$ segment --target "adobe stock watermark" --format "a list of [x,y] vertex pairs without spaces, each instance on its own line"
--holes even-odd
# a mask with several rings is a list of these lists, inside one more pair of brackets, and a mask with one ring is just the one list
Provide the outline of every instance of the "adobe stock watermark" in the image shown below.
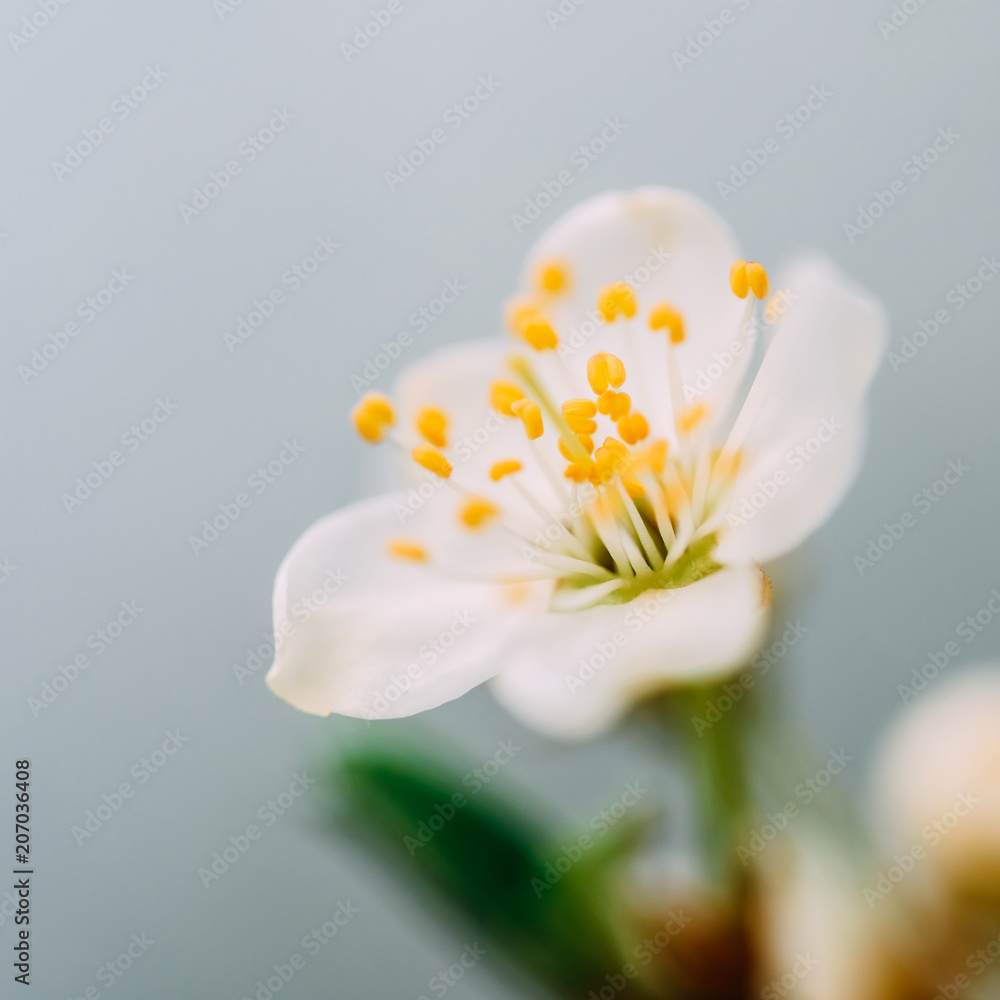
[[901,2],[893,4],[887,17],[880,18],[876,25],[883,40],[887,40],[908,24],[911,18],[921,10],[928,0],[901,0]]
[[13,575],[17,571],[18,567],[12,564],[9,558],[0,559],[0,585],[5,584]]
[[802,471],[829,442],[843,429],[843,425],[833,417],[823,419],[812,435],[801,441],[784,455],[784,468],[779,468],[766,480],[759,479],[747,487],[751,492],[733,498],[731,509],[727,516],[728,527],[735,533],[748,524],[781,490],[792,482],[792,476]]
[[667,913],[666,920],[658,930],[634,947],[633,954],[635,961],[623,964],[620,969],[605,976],[605,983],[596,991],[591,989],[586,1000],[613,1000],[617,995],[625,990],[630,982],[638,977],[641,969],[649,966],[658,955],[674,941],[694,919],[680,910],[672,910]]
[[120,124],[128,119],[168,77],[168,73],[157,64],[145,67],[145,73],[141,80],[123,92],[111,102],[108,117],[102,117],[93,128],[84,128],[81,132],[82,137],[74,143],[65,145],[66,160],[53,160],[51,165],[57,179],[61,182],[83,164],[103,143],[106,137],[117,130],[116,120]]
[[444,124],[450,131],[441,126],[434,127],[426,136],[419,137],[407,152],[400,155],[395,171],[386,170],[383,175],[391,194],[417,171],[430,157],[482,107],[488,102],[501,84],[490,74],[478,78],[476,85],[468,95],[448,107],[442,115]]
[[[462,980],[466,973],[477,965],[487,954],[486,950],[476,942],[471,943],[465,943],[462,952],[456,961],[430,978],[427,985],[428,990],[436,997],[442,997]],[[422,995],[416,1000],[429,1000],[428,995]]]
[[27,697],[27,703],[34,719],[54,703],[92,664],[96,658],[117,642],[146,609],[133,600],[121,602],[121,611],[103,626],[88,636],[83,645],[90,653],[81,651],[63,665],[58,665],[55,674],[41,684],[39,697]]
[[455,791],[446,802],[435,804],[433,813],[418,822],[416,826],[416,836],[404,835],[403,843],[412,858],[419,849],[427,845],[441,829],[457,815],[458,811],[466,807],[474,796],[495,778],[502,768],[507,765],[522,748],[509,739],[497,742],[497,750],[477,767],[463,775],[461,785],[469,792]]
[[468,611],[462,610],[454,613],[449,623],[430,637],[419,647],[410,663],[391,674],[389,683],[381,689],[368,692],[365,704],[360,713],[360,717],[370,722],[384,717],[395,703],[412,687],[413,683],[422,679],[425,668],[434,667],[469,632],[479,620]]
[[210,172],[208,180],[200,186],[193,189],[190,203],[180,202],[177,207],[182,218],[187,225],[211,206],[230,185],[235,178],[243,173],[243,167],[252,163],[275,142],[278,136],[284,133],[296,119],[295,114],[283,106],[273,108],[268,122],[255,132],[249,133],[237,148],[235,155],[226,161],[222,169]]
[[228,15],[236,12],[243,4],[245,0],[213,0],[213,8],[222,22]]
[[908,187],[905,179],[898,177],[892,180],[885,189],[874,191],[874,200],[865,207],[859,207],[854,222],[843,223],[843,232],[851,245],[862,236],[901,198],[909,192],[912,188],[953,145],[960,137],[951,126],[938,129],[935,138],[922,150],[905,161],[901,168],[902,175],[912,183]]
[[[982,947],[969,954],[966,959],[965,966],[972,974],[972,978],[978,978],[991,969],[1000,957],[1000,935],[990,940]],[[973,979],[964,973],[958,973],[951,982],[944,984],[937,983],[937,992],[931,1000],[957,1000],[963,991],[968,990],[973,984]]]
[[[366,358],[359,373],[352,374],[350,378],[351,384],[358,396],[371,387],[413,342],[413,333],[408,329],[404,329],[387,342],[380,340],[379,351],[370,358]],[[408,322],[416,334],[425,333],[446,311],[448,307],[456,303],[467,290],[467,285],[459,278],[450,278],[445,281],[437,295],[425,304],[420,306],[409,315]]]
[[268,800],[258,808],[255,815],[261,826],[251,822],[242,832],[229,836],[227,845],[213,853],[210,864],[197,870],[197,874],[207,891],[241,859],[262,836],[264,832],[274,826],[282,816],[287,814],[317,781],[304,772],[293,774],[290,784],[273,798]]
[[766,821],[759,829],[752,831],[746,845],[740,845],[737,849],[737,855],[744,866],[759,856],[800,813],[802,809],[812,804],[831,784],[834,780],[854,758],[843,749],[832,751],[824,766],[795,786],[792,798],[777,810],[767,815]]
[[[961,653],[963,648],[954,640],[946,641],[940,650],[928,651],[926,660],[921,666],[912,668],[909,683],[897,685],[897,691],[904,706],[916,699]],[[953,632],[969,646],[988,628],[1000,614],[1000,590],[993,588],[983,606],[974,613],[967,616],[957,623]]]
[[[85,841],[92,839],[124,806],[127,801],[133,798],[137,789],[131,782],[125,781],[110,793],[103,794],[99,804],[85,813],[82,824],[72,826],[71,833],[78,847],[82,847]],[[141,788],[171,760],[190,739],[177,729],[166,731],[164,740],[148,754],[132,765],[128,772]]]
[[[49,367],[50,363],[60,356],[83,331],[80,324],[71,319],[60,329],[50,334],[47,341],[39,348],[33,349],[29,363],[17,365],[17,373],[23,385],[27,386]],[[80,301],[73,312],[83,321],[85,327],[95,322],[135,279],[135,275],[124,267],[112,269],[110,278],[98,291]]]
[[274,287],[260,299],[255,298],[246,314],[237,317],[232,329],[222,332],[222,340],[230,354],[253,336],[256,331],[266,324],[279,308],[287,302],[290,296],[302,288],[340,246],[330,236],[317,238],[311,251],[283,272],[280,277],[280,287]]
[[769,136],[758,146],[747,147],[747,158],[731,166],[728,182],[722,180],[716,181],[716,188],[724,202],[744,188],[748,182],[782,147],[782,143],[793,139],[806,124],[811,121],[814,115],[826,106],[833,94],[825,84],[812,86],[808,97],[793,111],[778,119],[774,127],[780,138]]
[[761,1000],[782,1000],[786,997],[797,995],[797,988],[800,982],[808,976],[811,971],[819,966],[819,961],[807,952],[797,954],[795,960],[789,970],[778,979],[773,980],[761,990]]
[[691,716],[691,721],[696,733],[700,738],[740,702],[748,691],[793,649],[809,629],[801,623],[801,618],[794,621],[787,620],[782,635],[766,648],[752,657],[749,670],[744,671],[731,681],[722,685],[722,693],[705,703],[702,715]]
[[545,181],[536,192],[526,198],[522,211],[511,213],[510,219],[516,233],[520,233],[535,222],[574,182],[576,177],[586,172],[617,140],[630,126],[619,116],[605,118],[603,127],[593,138],[574,149],[569,156],[569,167],[561,169],[552,180]]
[[893,372],[897,372],[915,358],[919,351],[935,338],[945,325],[951,322],[953,315],[962,311],[993,279],[1000,271],[997,255],[993,253],[990,257],[982,256],[977,269],[960,283],[954,286],[944,297],[947,304],[954,308],[951,312],[946,305],[938,308],[931,318],[918,320],[917,328],[908,336],[902,335],[896,351],[889,351],[888,359]]
[[586,0],[561,0],[556,7],[546,9],[545,14],[547,22],[553,30],[557,30],[561,25],[566,23],[586,2]]
[[244,994],[242,1000],[271,1000],[283,990],[307,964],[309,958],[318,956],[361,911],[351,900],[338,901],[329,919],[307,933],[301,940],[299,946],[307,955],[295,951],[282,962],[272,964],[270,971],[273,975],[266,974],[266,979],[258,979],[251,989],[254,995]]
[[233,664],[232,669],[241,686],[247,678],[255,676],[258,671],[269,664],[287,639],[293,635],[298,628],[324,607],[327,603],[351,578],[340,569],[329,569],[321,580],[321,584],[308,595],[297,600],[288,611],[288,617],[272,632],[264,632],[262,642],[253,648],[248,647],[245,651],[247,655],[244,664]]
[[371,10],[371,17],[363,23],[356,26],[350,42],[340,42],[340,49],[348,64],[370,46],[406,7],[410,6],[411,0],[406,0],[406,6],[402,0],[389,0],[385,7]]
[[22,17],[18,30],[8,31],[8,40],[15,54],[19,54],[22,49],[26,47],[38,36],[39,32],[48,26],[51,22],[72,0],[38,0],[36,11],[29,16]]
[[893,856],[891,866],[877,875],[872,886],[863,888],[863,896],[871,910],[913,871],[919,862],[926,860],[929,850],[937,847],[982,801],[966,791],[958,796],[950,809],[921,829],[921,840],[913,844],[907,851]]
[[296,462],[306,449],[295,437],[291,441],[285,440],[279,453],[265,465],[259,466],[246,480],[248,489],[253,492],[242,491],[231,500],[218,504],[219,513],[214,515],[211,520],[203,520],[200,533],[188,535],[188,543],[197,558],[225,533],[253,503],[255,498],[263,494],[270,486],[281,478],[286,470]]
[[577,671],[565,673],[564,678],[570,693],[574,695],[610,663],[614,661],[620,651],[629,643],[629,631],[633,634],[640,632],[644,626],[655,619],[674,596],[675,590],[649,590],[628,604],[630,609],[622,621],[627,629],[614,630],[605,640],[597,642],[590,654],[577,660]]
[[638,781],[627,783],[623,794],[607,808],[599,811],[590,821],[588,828],[594,831],[594,835],[582,834],[568,845],[561,845],[559,854],[554,860],[545,864],[545,878],[533,877],[530,883],[538,899],[555,886],[572,867],[590,851],[638,804],[649,791]]
[[868,540],[864,554],[855,554],[853,560],[859,576],[863,576],[904,538],[905,534],[919,525],[917,515],[925,515],[967,475],[973,468],[960,459],[949,460],[940,478],[913,495],[911,504],[915,511],[911,510],[904,511],[897,521],[883,523],[884,532]]
[[71,515],[102,487],[128,459],[140,449],[178,409],[179,405],[169,397],[163,398],[157,397],[156,403],[149,414],[123,432],[118,439],[122,449],[113,449],[106,457],[91,462],[91,470],[83,477],[77,477],[71,492],[64,492],[60,498],[67,512]]
[[[157,942],[149,938],[146,932],[132,934],[129,943],[119,955],[101,965],[96,971],[94,977],[101,986],[108,990],[114,987],[139,959],[145,956]],[[98,1000],[104,995],[98,986],[90,985],[77,996],[70,997],[69,1000]]]
[[689,35],[686,40],[683,53],[675,50],[672,56],[679,73],[683,73],[691,65],[713,44],[736,19],[736,14],[747,10],[754,0],[734,0],[735,11],[728,7],[723,8],[715,18],[707,19],[702,22],[702,27],[693,35]]

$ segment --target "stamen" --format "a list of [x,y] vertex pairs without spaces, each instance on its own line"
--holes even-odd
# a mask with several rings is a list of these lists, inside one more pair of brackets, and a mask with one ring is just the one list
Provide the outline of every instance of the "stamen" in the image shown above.
[[606,392],[610,386],[617,389],[624,383],[626,375],[624,364],[617,357],[606,352],[599,352],[588,359],[587,370],[588,381],[594,393],[600,395]]
[[624,282],[618,282],[606,287],[598,295],[598,309],[606,323],[614,322],[619,315],[630,320],[635,315],[637,310],[636,297],[631,287]]
[[621,477],[616,477],[615,484],[648,561],[655,570],[661,569],[663,565],[663,558],[660,554],[646,526],[633,501],[632,495]]
[[549,260],[540,265],[536,273],[536,285],[541,292],[551,295],[556,295],[566,292],[570,285],[570,275],[568,266],[557,260]]
[[459,516],[462,523],[470,529],[478,529],[484,526],[489,521],[499,516],[500,512],[499,508],[486,498],[473,496],[467,499],[460,509]]
[[576,460],[584,460],[587,456],[577,437],[569,427],[560,411],[551,400],[543,385],[536,376],[528,360],[522,356],[516,356],[509,359],[510,368],[520,377],[527,388],[534,396],[558,430],[560,437],[573,452]]
[[678,421],[678,429],[683,433],[688,434],[696,428],[704,419],[707,414],[708,410],[705,404],[701,403],[695,403],[682,412]]
[[416,419],[416,428],[426,440],[438,448],[443,448],[447,446],[447,437],[446,433],[449,422],[447,415],[441,410],[433,407],[428,407],[421,410]]
[[511,407],[513,413],[521,419],[529,440],[535,440],[544,434],[544,426],[541,411],[537,404],[525,398],[514,402]]
[[511,417],[515,415],[512,407],[514,403],[525,398],[524,393],[520,387],[513,382],[502,380],[495,380],[490,387],[490,405],[502,415]]
[[419,444],[412,451],[412,458],[422,467],[444,479],[449,478],[453,470],[451,465],[444,455],[429,445]]
[[591,521],[598,536],[610,555],[620,575],[630,579],[634,574],[631,563],[628,559],[618,531],[616,520],[607,508],[607,501],[602,495],[594,503]]
[[387,540],[386,547],[387,554],[393,558],[421,563],[429,562],[429,554],[426,548],[419,542],[406,538],[395,538]]
[[554,330],[548,321],[539,315],[526,320],[522,328],[522,334],[525,340],[537,351],[550,350],[555,349],[558,345],[558,339]]
[[520,471],[523,467],[521,461],[514,459],[507,459],[495,462],[491,467],[490,472],[490,478],[495,482],[499,481],[506,476]]
[[395,414],[390,401],[386,396],[376,393],[371,393],[364,396],[353,409],[351,415],[352,422],[358,434],[365,440],[371,443],[379,443],[384,437],[386,432],[395,422]]
[[747,272],[747,261],[740,259],[733,264],[730,271],[730,285],[733,292],[736,296],[742,299],[746,298],[749,292],[750,287]]
[[649,426],[645,417],[637,411],[617,421],[617,428],[620,436],[628,445],[633,445],[645,439],[649,433]]
[[679,344],[685,341],[685,325],[681,314],[667,303],[661,303],[653,308],[649,317],[649,325],[651,330],[667,329],[671,343]]
[[769,289],[769,281],[766,269],[760,263],[752,262],[746,265],[745,273],[751,290],[757,299],[762,300],[767,297]]
[[[579,441],[586,451],[588,455],[593,453],[594,449],[594,443],[590,434],[585,433],[581,433],[577,435]],[[561,438],[557,441],[560,452],[567,461],[572,462],[576,460],[576,455],[572,452]]]

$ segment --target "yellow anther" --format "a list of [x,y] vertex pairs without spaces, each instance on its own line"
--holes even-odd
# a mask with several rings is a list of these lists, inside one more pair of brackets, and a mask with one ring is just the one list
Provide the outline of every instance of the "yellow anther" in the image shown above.
[[574,433],[591,435],[597,431],[597,424],[595,420],[582,417],[568,417],[566,421],[568,426]]
[[566,400],[562,405],[562,413],[567,419],[582,418],[593,418],[597,412],[597,407],[594,401],[584,398]]
[[490,472],[490,478],[494,481],[499,481],[506,476],[517,472],[522,469],[522,463],[515,459],[507,459],[495,462],[491,467]]
[[415,447],[412,452],[412,458],[421,466],[442,478],[449,478],[452,472],[452,467],[444,455],[429,445],[421,444]]
[[459,513],[460,520],[466,526],[473,529],[477,529],[484,526],[487,522],[500,514],[499,508],[487,499],[480,497],[469,497],[463,504]]
[[523,323],[521,331],[525,340],[537,351],[550,350],[558,346],[558,339],[550,323],[541,316],[537,315],[528,319]]
[[622,483],[629,496],[633,499],[642,499],[645,495],[645,490],[641,482],[636,477],[629,475],[624,475],[622,478]]
[[531,300],[517,299],[509,303],[506,308],[506,318],[511,331],[519,336],[523,336],[523,330],[526,322],[539,316],[539,307]]
[[570,284],[570,275],[568,267],[564,264],[555,260],[550,260],[540,265],[536,273],[536,283],[540,291],[552,295],[556,295],[567,291]]
[[649,317],[649,325],[651,330],[667,329],[671,343],[676,344],[682,343],[685,339],[685,327],[683,318],[680,313],[667,303],[661,303],[653,308]]
[[522,421],[529,440],[534,440],[542,436],[544,429],[541,410],[537,404],[527,399],[522,399],[513,403],[511,409]]
[[769,289],[769,281],[766,269],[760,263],[754,262],[746,264],[745,273],[749,286],[753,293],[757,298],[762,300],[767,297]]
[[[567,461],[573,462],[577,460],[578,456],[561,437],[558,441],[558,447],[560,452]],[[585,450],[588,455],[593,453],[594,447],[593,438],[587,433],[582,433],[577,435],[578,440]]]
[[668,448],[668,443],[666,439],[658,439],[651,443],[647,450],[647,454],[650,466],[658,475],[663,473],[665,467]]
[[602,446],[598,448],[594,454],[595,470],[596,478],[600,481],[605,481],[609,479],[615,474],[623,473],[630,464],[630,452],[626,446],[614,438],[608,437]]
[[391,557],[403,560],[425,563],[429,561],[429,554],[426,548],[420,543],[414,540],[406,538],[389,539],[386,545],[386,551]]
[[649,426],[645,417],[640,412],[635,412],[617,422],[617,427],[620,437],[628,444],[633,445],[645,439],[649,433]]
[[603,289],[598,296],[598,310],[606,322],[612,322],[620,315],[630,319],[637,313],[637,302],[633,290],[624,282],[618,282]]
[[747,262],[741,259],[733,264],[730,271],[730,282],[731,288],[735,295],[742,299],[747,297],[750,287],[747,272]]
[[631,410],[631,398],[628,393],[618,392],[609,407],[608,415],[612,421],[616,422],[628,416]]
[[564,473],[565,477],[575,482],[581,483],[588,480],[592,477],[594,469],[594,463],[571,462],[567,467]]
[[690,433],[704,419],[707,414],[707,407],[702,403],[697,403],[683,411],[678,419],[678,429],[684,433]]
[[447,447],[447,438],[446,434],[449,420],[446,414],[441,409],[426,407],[419,412],[416,419],[416,427],[422,436],[433,445],[439,448]]
[[490,404],[499,413],[506,416],[514,416],[513,404],[525,398],[522,389],[514,383],[509,381],[497,380],[490,384]]
[[588,381],[594,393],[600,395],[606,392],[609,387],[618,388],[624,383],[626,375],[624,366],[620,359],[606,352],[599,352],[588,359],[587,370]]
[[382,394],[372,393],[363,397],[353,409],[351,415],[352,423],[360,436],[371,443],[377,443],[382,440],[387,429],[395,423],[395,415],[389,399]]

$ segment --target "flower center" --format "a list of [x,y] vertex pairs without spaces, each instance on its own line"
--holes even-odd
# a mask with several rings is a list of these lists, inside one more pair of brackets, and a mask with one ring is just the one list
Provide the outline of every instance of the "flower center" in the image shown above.
[[[687,336],[683,315],[670,303],[658,302],[645,315],[647,331],[665,333],[665,365],[663,381],[654,391],[670,401],[668,425],[658,428],[633,404],[633,398],[652,398],[645,383],[652,373],[641,370],[633,387],[622,358],[603,350],[592,354],[586,365],[586,390],[558,402],[530,355],[516,354],[508,360],[509,376],[490,383],[489,404],[500,416],[519,422],[527,439],[532,462],[551,488],[544,498],[525,481],[527,470],[521,458],[498,456],[489,469],[492,496],[484,496],[457,474],[447,456],[450,419],[440,407],[426,407],[414,417],[417,444],[395,429],[396,415],[390,400],[376,393],[363,398],[353,412],[354,428],[369,443],[389,440],[458,494],[457,526],[468,532],[498,531],[522,557],[523,572],[490,578],[494,583],[517,584],[543,579],[552,580],[551,609],[570,611],[601,604],[628,602],[647,589],[684,587],[720,568],[713,555],[741,461],[738,425],[722,447],[712,446],[707,405],[686,405],[677,353]],[[568,267],[552,260],[538,268],[535,297],[514,304],[507,313],[511,332],[536,354],[555,359],[568,385],[575,381],[559,350],[560,338],[551,318],[551,305],[573,285]],[[624,344],[629,346],[642,313],[633,288],[620,281],[601,290],[596,307],[605,324],[624,324]],[[738,297],[763,299],[768,293],[767,273],[761,265],[738,260],[730,272],[730,286]],[[435,566],[432,554],[421,541],[396,538],[387,543],[392,556]],[[454,568],[442,566],[438,570],[471,579]],[[505,504],[499,494],[505,489],[516,503]]]

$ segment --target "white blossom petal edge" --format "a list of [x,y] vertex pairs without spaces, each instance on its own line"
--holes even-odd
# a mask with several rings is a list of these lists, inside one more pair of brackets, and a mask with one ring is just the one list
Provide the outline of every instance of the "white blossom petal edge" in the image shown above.
[[[582,739],[612,726],[636,700],[660,689],[716,679],[746,662],[765,632],[769,586],[759,564],[795,548],[827,519],[855,477],[864,452],[866,394],[885,347],[882,308],[823,259],[813,256],[795,261],[775,294],[761,264],[740,260],[728,228],[707,206],[681,191],[648,188],[606,194],[579,204],[547,231],[528,255],[519,293],[508,307],[509,338],[469,342],[434,354],[402,372],[391,397],[368,392],[353,411],[354,426],[365,441],[391,443],[406,460],[410,488],[351,506],[316,523],[293,547],[278,572],[273,600],[277,655],[267,680],[274,692],[305,712],[372,718],[401,717],[442,705],[491,677],[499,700],[526,723],[553,736]],[[744,389],[761,330],[774,332],[750,389]]]

